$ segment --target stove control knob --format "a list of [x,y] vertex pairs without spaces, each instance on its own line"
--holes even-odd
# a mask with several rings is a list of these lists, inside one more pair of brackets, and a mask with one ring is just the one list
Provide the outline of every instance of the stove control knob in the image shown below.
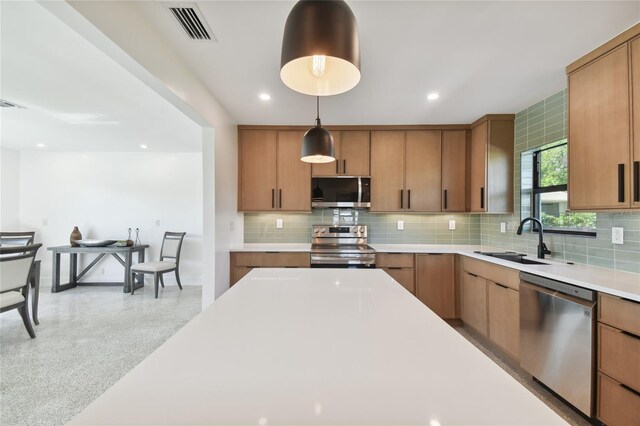
[[321,228],[321,232],[320,230],[321,233],[326,233],[326,228]]
[[320,232],[320,228],[315,228],[314,227],[313,232],[317,234],[318,233]]
[[358,232],[363,233],[365,232],[366,228],[364,227],[359,227]]

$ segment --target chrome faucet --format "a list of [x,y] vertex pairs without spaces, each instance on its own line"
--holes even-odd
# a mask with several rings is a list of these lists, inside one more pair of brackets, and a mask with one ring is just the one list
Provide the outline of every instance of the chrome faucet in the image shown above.
[[551,252],[547,247],[543,240],[543,226],[540,220],[532,217],[528,217],[523,219],[520,224],[517,230],[517,235],[522,235],[523,225],[528,221],[530,221],[538,224],[539,230],[538,256],[539,259],[544,259],[546,254],[551,254]]

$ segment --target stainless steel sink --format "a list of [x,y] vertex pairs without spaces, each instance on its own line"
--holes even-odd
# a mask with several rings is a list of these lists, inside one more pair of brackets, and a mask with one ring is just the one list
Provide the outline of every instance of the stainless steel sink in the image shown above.
[[550,265],[547,263],[538,261],[526,258],[526,254],[520,254],[513,252],[500,252],[496,253],[492,252],[477,252],[480,254],[497,258],[509,261],[516,263],[524,264],[537,265]]

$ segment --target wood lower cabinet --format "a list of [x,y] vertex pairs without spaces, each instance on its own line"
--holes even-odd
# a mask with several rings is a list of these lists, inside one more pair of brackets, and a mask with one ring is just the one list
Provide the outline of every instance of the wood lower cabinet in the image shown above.
[[415,295],[416,291],[415,284],[415,255],[412,253],[376,253],[376,267],[382,269],[398,282],[411,293]]
[[438,315],[442,318],[451,319],[456,317],[455,306],[455,273],[454,269],[455,263],[455,256],[452,254],[419,254],[416,256],[417,272],[417,277],[416,296],[427,306]]
[[300,161],[300,145],[304,132],[300,131],[270,130],[239,130],[239,158],[238,211],[311,211],[311,166],[307,163]]
[[441,167],[442,175],[442,212],[467,212],[466,203],[467,157],[467,138],[468,132],[465,130],[447,130],[442,132],[442,163]]
[[473,123],[471,131],[469,206],[471,212],[505,213],[514,211],[513,198],[514,128],[515,115],[488,115]]
[[306,268],[310,267],[310,254],[306,252],[231,252],[230,259],[231,286],[233,285],[255,268],[271,268],[275,267],[286,268]]
[[487,298],[487,282],[484,278],[473,275],[466,271],[464,271],[462,279],[461,318],[465,325],[470,326],[483,335],[487,337],[488,333]]
[[640,417],[640,332],[640,303],[600,293],[598,297],[597,354],[598,384],[597,389],[597,417],[600,421],[609,426],[619,426],[637,424]]
[[519,292],[503,285],[488,281],[487,284],[489,335],[490,340],[494,342],[515,359],[519,359],[520,341],[520,322],[519,299]]

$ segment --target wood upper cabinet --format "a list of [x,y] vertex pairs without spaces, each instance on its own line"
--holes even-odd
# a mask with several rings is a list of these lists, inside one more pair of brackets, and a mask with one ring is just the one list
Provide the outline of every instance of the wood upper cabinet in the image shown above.
[[455,309],[455,287],[454,254],[419,254],[417,257],[417,277],[416,296],[427,306],[438,315],[442,318],[455,318],[456,314]]
[[346,130],[344,131],[331,131],[334,138],[336,161],[329,163],[312,165],[312,176],[370,176],[370,132],[367,130]]
[[311,168],[309,164],[300,161],[300,145],[304,131],[251,130],[244,129],[239,132],[239,184],[238,211],[268,211],[272,210],[293,211],[311,211]]
[[514,115],[489,115],[484,117],[472,124],[470,158],[470,186],[469,191],[470,211],[475,212],[504,213],[513,212],[513,195],[514,131]]
[[275,209],[276,173],[277,132],[269,130],[240,130],[239,135],[239,182],[238,186],[239,194],[238,200],[239,202],[238,211],[266,211]]
[[631,205],[630,174],[630,113],[629,90],[629,58],[628,45],[624,44],[572,73],[568,76],[569,94],[569,180],[568,189],[570,210],[578,210],[627,208]]
[[405,163],[405,131],[371,131],[371,206],[370,210],[376,212],[398,212],[404,210]]
[[467,148],[467,130],[451,130],[442,132],[442,163],[441,167],[442,175],[442,212],[466,212],[466,206]]
[[465,271],[463,273],[461,293],[462,291],[461,304],[461,318],[465,324],[470,326],[483,335],[487,337],[488,333],[487,298],[487,282],[484,278],[473,275]]
[[371,211],[384,212],[397,212],[404,211],[421,212],[440,211],[441,207],[441,130],[416,130],[404,131],[371,131]]
[[506,286],[488,281],[487,286],[489,329],[489,338],[515,359],[519,359],[520,341],[520,335],[519,292]]
[[406,131],[405,152],[405,210],[419,212],[441,212],[441,144],[442,132],[438,130]]
[[630,43],[631,65],[632,106],[632,126],[634,138],[630,169],[630,175],[632,180],[631,187],[631,196],[632,206],[640,208],[640,38],[637,38]]
[[300,161],[300,155],[301,143],[304,133],[301,131],[278,131],[277,171],[278,192],[277,197],[277,209],[287,211],[311,211],[311,166],[307,163]]

